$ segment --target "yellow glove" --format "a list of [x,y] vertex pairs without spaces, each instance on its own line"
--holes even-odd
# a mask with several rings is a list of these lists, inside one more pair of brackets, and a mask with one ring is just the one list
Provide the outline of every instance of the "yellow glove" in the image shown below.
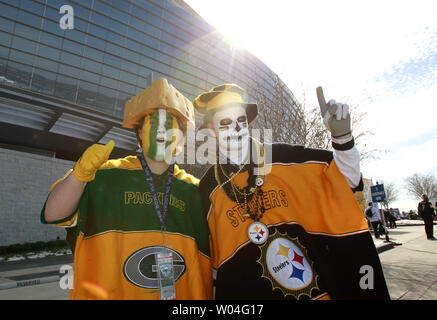
[[95,144],[86,149],[82,156],[80,158],[75,165],[73,171],[74,176],[79,180],[83,182],[87,182],[92,181],[95,177],[95,173],[101,166],[104,163],[108,160],[109,156],[113,149],[115,144],[112,140],[105,145]]

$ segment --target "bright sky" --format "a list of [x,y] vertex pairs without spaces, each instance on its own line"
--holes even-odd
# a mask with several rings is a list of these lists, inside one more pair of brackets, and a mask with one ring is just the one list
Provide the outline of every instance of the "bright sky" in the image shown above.
[[223,34],[236,44],[249,50],[276,72],[301,102],[305,93],[308,106],[317,106],[315,87],[323,86],[326,98],[358,105],[358,112],[366,112],[364,127],[374,133],[365,143],[379,150],[379,159],[364,161],[360,166],[365,178],[395,183],[400,192],[398,201],[392,205],[406,211],[417,208],[417,201],[406,194],[403,189],[405,177],[414,173],[432,173],[437,177],[437,2],[432,0],[383,0],[359,0],[355,1],[323,0],[231,0],[185,0],[188,4]]

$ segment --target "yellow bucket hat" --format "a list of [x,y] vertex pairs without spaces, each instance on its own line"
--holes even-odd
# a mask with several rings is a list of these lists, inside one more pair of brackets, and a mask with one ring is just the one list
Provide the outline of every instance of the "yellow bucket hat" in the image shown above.
[[197,111],[204,114],[229,106],[237,104],[245,107],[248,120],[249,124],[257,115],[257,105],[254,103],[250,103],[244,102],[243,98],[245,91],[239,86],[235,84],[224,84],[213,88],[209,91],[201,94],[194,100],[193,104]]

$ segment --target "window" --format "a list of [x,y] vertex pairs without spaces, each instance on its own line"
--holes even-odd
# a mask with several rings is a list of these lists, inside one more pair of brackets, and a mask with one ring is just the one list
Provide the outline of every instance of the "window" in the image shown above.
[[61,64],[59,66],[58,73],[66,76],[70,76],[75,78],[79,78],[80,74],[80,70],[76,68]]
[[143,41],[145,42],[143,43],[152,48],[153,48],[157,49],[159,46],[159,40],[156,39],[150,36],[146,35],[144,35]]
[[99,73],[100,75],[102,66],[101,63],[96,62],[89,60],[85,58],[82,58],[82,68],[91,72],[98,73]]
[[86,41],[89,46],[94,48],[101,49],[105,47],[105,41],[97,38],[90,35],[89,34]]
[[34,13],[41,16],[43,13],[43,5],[40,4],[36,2],[29,0],[21,0],[20,6],[21,8]]
[[77,2],[88,8],[89,7],[91,7],[92,0],[75,0],[75,2]]
[[43,20],[43,25],[42,29],[62,37],[64,36],[64,30],[63,30],[60,28],[58,23],[53,22],[46,19]]
[[129,37],[135,40],[139,40],[143,38],[143,34],[140,32],[134,29],[129,27],[128,29],[127,27],[128,34],[127,32],[128,37]]
[[[120,80],[127,82],[131,84],[136,84],[137,80],[137,76],[132,74],[128,72],[121,71],[120,74]],[[120,84],[120,89],[121,87],[121,82]],[[127,91],[130,92],[132,91]]]
[[87,33],[88,30],[88,26],[89,24],[87,20],[88,20],[87,18],[86,21],[85,21],[79,18],[76,18],[74,21],[74,27],[75,31],[76,29],[81,31],[85,33]]
[[89,29],[89,34],[91,34],[94,36],[104,39],[106,39],[107,35],[107,30],[104,29],[100,27],[95,25],[96,24],[90,24]]
[[58,10],[57,10],[53,8],[46,6],[45,13],[44,12],[44,17],[49,19],[53,21],[59,21],[62,15],[60,14],[59,13],[59,7]]
[[42,19],[40,16],[37,16],[20,10],[18,13],[17,20],[18,21],[28,25],[30,25],[36,28],[40,28]]
[[122,59],[121,68],[121,69],[132,73],[137,73],[138,71],[138,66],[136,64],[128,62],[129,61],[123,60]]
[[147,24],[144,30],[148,35],[153,36],[157,38],[160,38],[161,34],[161,30],[152,26],[153,25]]
[[103,57],[104,53],[100,51],[87,47],[85,47],[84,50],[84,56],[88,58],[96,60],[100,62],[104,61],[103,60]]
[[41,57],[37,57],[35,62],[35,66],[43,69],[55,72],[57,72],[58,67],[58,63],[49,60]]
[[111,15],[111,7],[101,2],[102,1],[95,0],[93,6],[93,10],[95,11],[106,15],[109,16]]
[[114,90],[118,90],[118,83],[120,83],[116,80],[102,76],[100,78],[100,83],[103,87],[104,86],[108,87]]
[[80,43],[84,43],[85,41],[85,33],[83,33],[74,29],[72,30],[66,30],[65,35],[65,37],[71,40],[73,40]]
[[114,45],[108,42],[106,45],[105,51],[114,55],[121,57],[123,54],[123,50],[120,46]]
[[142,7],[148,11],[153,13],[159,16],[162,16],[163,14],[163,9],[153,4],[150,1],[142,0],[137,3]]
[[120,70],[110,67],[111,66],[102,65],[102,74],[112,78],[118,79],[120,74]]
[[144,22],[143,22],[140,20],[131,16],[129,25],[136,28],[136,29],[140,30],[144,30],[145,26]]
[[38,55],[43,56],[43,57],[55,60],[59,60],[60,52],[60,50],[54,49],[50,47],[40,44],[38,48]]
[[108,27],[111,25],[110,20],[106,17],[95,12],[92,12],[90,21],[93,22],[95,25],[104,27]]
[[5,47],[0,46],[0,59],[8,59],[9,53],[9,49]]
[[15,20],[17,15],[17,9],[14,8],[4,4],[0,3],[0,16],[6,17],[11,19]]
[[32,73],[32,67],[24,65],[20,63],[17,63],[9,61],[7,65],[6,74],[6,76],[9,80],[14,81],[14,85],[18,87],[24,88],[28,88],[29,86]]
[[[79,17],[83,19],[88,20],[90,15],[90,10],[86,8],[84,8],[80,6],[75,5],[73,6],[74,12],[74,14],[75,18],[78,18]],[[76,28],[76,19],[75,19],[75,26]]]
[[41,42],[48,45],[58,48],[60,48],[62,43],[62,38],[45,32],[41,32],[40,41]]
[[89,106],[95,106],[97,105],[98,93],[98,86],[93,84],[82,81],[79,84],[77,100],[77,103]]
[[36,43],[31,41],[27,40],[17,37],[14,36],[12,40],[12,48],[14,48],[34,54],[36,50]]
[[151,69],[154,69],[155,67],[155,61],[147,57],[143,56],[141,56],[141,65],[147,67]]
[[116,102],[117,94],[118,92],[115,90],[102,87],[99,87],[99,93],[97,101],[97,107],[98,107],[104,110],[104,111],[112,114],[114,111],[114,106]]
[[131,11],[131,4],[126,1],[122,0],[112,0],[112,5],[117,8],[122,10],[128,13]]
[[119,20],[119,21],[127,24],[129,20],[129,15],[120,11],[116,9],[112,9],[110,14],[111,18]]
[[136,88],[134,87],[136,86],[129,85],[125,83],[121,82],[119,84],[119,89],[125,93],[127,93],[131,95],[131,96],[135,95]]
[[30,39],[38,39],[38,36],[40,31],[36,29],[29,27],[23,25],[19,23],[16,23],[15,26],[15,34]]
[[55,86],[56,74],[51,72],[40,70],[35,68],[34,71],[34,75],[33,75],[31,88],[32,90],[46,94],[52,95],[54,94]]
[[126,35],[126,25],[123,24],[116,21],[117,20],[112,20],[109,25],[108,28],[122,35]]
[[81,44],[75,43],[75,42],[64,39],[63,44],[63,49],[70,52],[74,53],[78,55],[82,55],[83,47]]
[[119,67],[121,66],[121,59],[111,55],[107,53],[105,53],[103,59],[104,63],[112,66]]
[[117,101],[115,106],[115,110],[114,114],[118,117],[123,118],[124,106],[126,102],[126,101],[132,98],[132,95],[127,94],[119,91]]
[[9,59],[20,63],[31,65],[33,65],[34,61],[34,55],[27,54],[16,50],[11,49],[10,52]]
[[8,32],[13,32],[14,28],[15,22],[13,22],[3,18],[0,18],[0,30]]
[[90,72],[83,70],[81,70],[80,73],[80,79],[89,82],[93,83],[98,84],[100,80],[100,76],[98,74]]
[[115,33],[111,32],[107,32],[106,36],[106,40],[107,40],[119,45],[123,45],[124,43],[125,38]]
[[[140,55],[130,50],[126,49],[124,49],[124,58],[125,58],[136,63],[139,63],[141,59],[140,60]],[[131,48],[130,46],[129,48]]]
[[80,66],[81,64],[81,57],[76,55],[65,52],[62,52],[61,54],[61,58],[60,60],[65,63],[74,66]]
[[11,39],[12,39],[11,35],[8,34],[3,32],[0,32],[0,44],[4,46],[8,46],[8,48],[11,44]]

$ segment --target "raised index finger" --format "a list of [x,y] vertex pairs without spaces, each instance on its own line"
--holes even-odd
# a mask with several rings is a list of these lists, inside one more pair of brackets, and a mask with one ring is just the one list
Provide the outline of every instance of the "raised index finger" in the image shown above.
[[322,87],[317,87],[316,92],[317,92],[317,96],[320,107],[322,117],[324,117],[324,116],[328,109],[328,105],[326,103],[324,96]]

